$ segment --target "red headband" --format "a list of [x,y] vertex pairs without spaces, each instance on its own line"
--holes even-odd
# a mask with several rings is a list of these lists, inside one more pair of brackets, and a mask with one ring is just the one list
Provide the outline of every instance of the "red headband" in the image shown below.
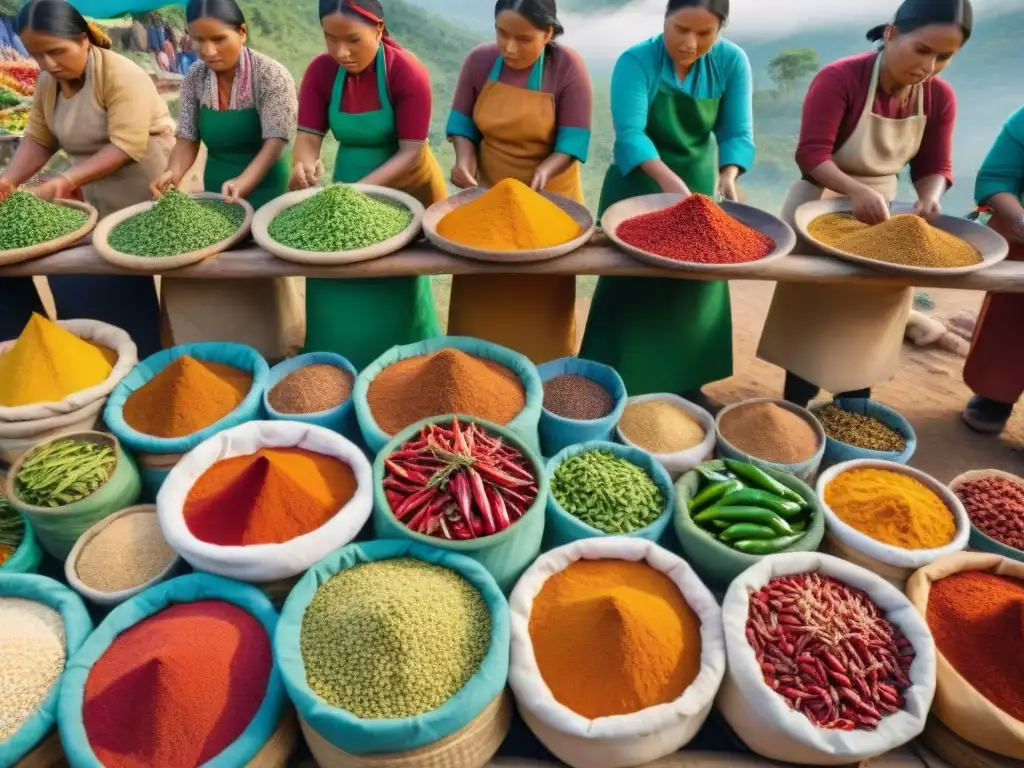
[[347,8],[359,14],[365,18],[377,24],[380,24],[384,22],[383,18],[378,17],[371,12],[361,7],[352,0],[346,0],[345,4]]

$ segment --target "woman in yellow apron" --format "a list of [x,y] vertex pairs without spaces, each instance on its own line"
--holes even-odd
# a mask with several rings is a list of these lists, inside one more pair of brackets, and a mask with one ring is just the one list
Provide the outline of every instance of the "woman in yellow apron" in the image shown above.
[[[164,170],[173,142],[174,125],[164,101],[146,73],[130,60],[103,47],[108,44],[71,5],[63,0],[30,0],[18,13],[19,36],[42,69],[24,139],[0,179],[0,200],[41,170],[58,151],[63,151],[72,165],[69,171],[29,191],[46,199],[74,197],[80,191],[102,216],[150,199],[150,182]],[[60,276],[48,279],[60,319],[85,318],[108,322],[129,332],[138,347],[141,358],[159,350],[159,314],[155,284],[150,276]],[[30,278],[0,278],[0,339],[16,337],[32,311],[43,311]]]
[[[235,0],[190,0],[185,10],[188,28],[201,61],[191,68],[182,85],[177,140],[166,171],[151,186],[155,198],[179,184],[196,161],[201,143],[207,147],[204,175],[204,190],[223,194],[230,199],[246,198],[256,209],[286,192],[290,171],[285,148],[294,137],[297,118],[297,98],[294,80],[282,64],[245,46],[248,32],[243,14]],[[168,345],[217,340],[250,344],[271,361],[283,359],[301,346],[302,304],[294,278],[257,278],[237,281],[164,278],[162,282],[163,311]]]
[[[319,155],[328,129],[339,142],[333,177],[335,182],[372,184],[402,190],[428,206],[448,195],[443,175],[427,143],[431,109],[430,75],[422,63],[387,34],[382,5],[376,0],[320,0],[319,13],[329,52],[314,59],[304,75],[299,98],[299,131],[293,156],[291,187],[297,189],[316,185],[323,170]],[[421,340],[440,334],[428,276],[347,280],[307,279],[307,351],[337,351],[359,368],[363,368],[392,346]]]
[[[876,224],[889,218],[889,203],[897,197],[898,175],[909,163],[918,198],[914,212],[929,220],[940,214],[940,198],[952,182],[952,137],[957,105],[952,87],[937,77],[970,36],[974,17],[969,0],[905,0],[892,23],[870,30],[868,39],[883,42],[881,50],[836,61],[819,71],[805,99],[797,162],[805,177],[791,187],[783,208],[783,218],[793,225],[795,210],[805,202],[840,196],[852,198],[854,216],[865,223]],[[865,287],[831,284],[779,283],[776,289],[758,350],[759,357],[786,369],[785,398],[804,406],[822,389],[848,397],[870,397],[870,387],[891,378],[898,369],[900,352],[912,301],[913,288]]]
[[[564,31],[558,21],[555,0],[498,0],[495,9],[497,43],[477,46],[463,63],[447,128],[457,153],[451,179],[457,187],[490,186],[506,177],[583,202],[580,166],[588,157],[593,96],[590,80],[583,62],[576,53],[551,41]],[[575,276],[544,276],[501,274],[453,276],[448,333],[483,338],[514,349],[538,363],[573,354],[575,347]]]

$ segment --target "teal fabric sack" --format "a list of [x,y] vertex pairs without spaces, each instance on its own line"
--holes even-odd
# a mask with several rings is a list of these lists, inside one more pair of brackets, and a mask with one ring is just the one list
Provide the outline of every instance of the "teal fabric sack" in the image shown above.
[[562,417],[544,408],[540,417],[539,429],[542,452],[546,456],[553,456],[569,446],[591,441],[612,441],[615,429],[626,406],[627,394],[625,385],[620,375],[611,366],[575,357],[567,357],[537,366],[538,373],[543,384],[561,375],[575,375],[582,376],[599,384],[611,394],[614,402],[614,409],[608,416],[593,420],[575,420]]
[[537,496],[522,518],[500,533],[463,541],[445,540],[412,531],[394,517],[383,488],[385,460],[404,443],[414,439],[422,427],[430,423],[450,426],[453,416],[425,420],[406,429],[393,439],[379,452],[373,465],[374,508],[373,513],[374,536],[379,539],[406,539],[467,556],[480,563],[494,578],[501,590],[507,595],[523,573],[540,554],[545,526],[545,506],[548,495],[548,480],[541,457],[533,451],[516,435],[507,429],[485,421],[464,416],[459,417],[460,423],[477,423],[523,453],[532,465],[538,488]]
[[[143,501],[152,502],[164,480],[179,458],[204,440],[224,430],[263,417],[263,395],[269,376],[269,365],[253,347],[225,342],[200,342],[175,347],[159,352],[140,362],[113,390],[104,409],[104,419],[110,430],[138,460],[143,486]],[[253,374],[253,384],[248,394],[237,408],[219,421],[193,434],[179,438],[159,438],[139,432],[127,424],[123,416],[124,405],[128,398],[171,363],[183,356],[190,356],[196,359],[229,365]]]
[[[43,556],[43,552],[30,524],[25,520],[24,533],[17,549],[0,567],[0,574],[32,574],[37,573]],[[24,521],[24,515],[21,516]]]
[[[255,587],[208,574],[197,573],[176,578],[150,588],[133,597],[110,612],[68,664],[60,694],[57,716],[61,739],[70,764],[76,768],[104,768],[89,744],[83,721],[84,689],[91,670],[117,636],[143,620],[173,604],[207,600],[221,600],[232,603],[247,611],[263,625],[272,643],[278,620],[278,616],[267,596]],[[265,697],[252,721],[237,739],[217,756],[204,764],[204,768],[235,768],[246,765],[272,736],[286,710],[287,702],[279,671],[272,666]]]
[[264,408],[269,420],[285,420],[311,424],[328,428],[350,439],[359,433],[358,424],[354,417],[353,401],[351,396],[338,407],[315,413],[282,413],[273,408],[269,400],[269,394],[274,387],[290,374],[305,367],[318,364],[329,365],[349,372],[354,380],[358,375],[356,368],[345,358],[339,354],[328,352],[311,352],[286,360],[271,368],[263,395]]
[[[642,538],[656,543],[662,540],[670,524],[675,503],[675,490],[668,472],[648,453],[636,448],[606,441],[593,441],[568,447],[557,454],[548,461],[546,470],[549,486],[559,465],[572,457],[594,450],[606,451],[627,460],[646,471],[662,491],[665,499],[664,509],[659,518],[646,527],[628,534],[616,534],[631,537]],[[545,551],[582,539],[603,537],[609,535],[579,520],[564,509],[556,500],[550,490],[548,496],[545,534],[543,547]]]
[[[283,608],[274,643],[275,656],[288,694],[302,720],[329,743],[350,754],[370,755],[412,750],[427,746],[460,730],[478,716],[505,689],[508,674],[510,635],[508,604],[492,577],[481,565],[466,557],[408,541],[380,540],[362,544],[350,544],[326,557],[308,571],[293,589]],[[478,671],[455,696],[436,710],[411,718],[364,720],[326,703],[308,686],[300,648],[300,638],[303,615],[318,588],[340,571],[364,563],[404,557],[410,557],[456,570],[480,591],[490,610],[492,619],[490,648]]]
[[356,380],[353,397],[358,422],[367,446],[375,454],[392,438],[379,428],[372,414],[367,399],[370,384],[383,369],[400,360],[434,353],[445,348],[453,348],[472,355],[494,361],[509,368],[519,376],[525,388],[526,403],[524,408],[506,427],[514,433],[534,451],[539,452],[538,426],[543,402],[543,389],[536,367],[528,358],[507,348],[479,339],[467,337],[444,336],[413,344],[394,347],[364,369]]
[[[822,461],[823,466],[830,466],[847,461],[861,459],[873,459],[890,461],[904,465],[908,464],[916,451],[917,443],[916,433],[908,420],[891,408],[873,400],[856,398],[836,398],[833,402],[842,410],[872,417],[900,433],[905,439],[905,449],[901,452],[888,452],[859,448],[826,436],[825,452]],[[822,404],[811,408],[811,412],[815,414],[826,404]]]
[[42,603],[60,612],[64,622],[67,662],[63,675],[48,693],[40,706],[15,732],[0,743],[0,766],[13,766],[49,735],[57,720],[58,700],[70,666],[70,661],[86,640],[93,628],[93,624],[83,601],[75,592],[53,579],[32,574],[0,573],[0,597],[21,598]]
[[71,0],[71,4],[83,15],[91,18],[110,19],[122,16],[130,13],[139,14],[164,8],[169,5],[185,5],[184,0],[176,0],[172,2],[165,0]]

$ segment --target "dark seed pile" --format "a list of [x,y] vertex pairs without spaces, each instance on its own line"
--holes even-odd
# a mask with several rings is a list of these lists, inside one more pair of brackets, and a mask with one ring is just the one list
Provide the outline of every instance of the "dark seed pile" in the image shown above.
[[550,412],[567,419],[580,420],[591,420],[603,418],[614,411],[614,399],[609,391],[593,380],[579,375],[561,375],[548,380],[544,385],[544,408]]
[[0,251],[24,248],[52,241],[74,232],[84,226],[88,218],[87,213],[74,208],[42,200],[26,192],[16,191],[0,204]]
[[219,201],[195,200],[176,190],[172,190],[154,204],[151,210],[129,218],[115,227],[108,236],[108,244],[118,252],[134,256],[159,258],[179,255],[207,248],[232,236],[238,229],[244,218],[244,209],[240,206]]

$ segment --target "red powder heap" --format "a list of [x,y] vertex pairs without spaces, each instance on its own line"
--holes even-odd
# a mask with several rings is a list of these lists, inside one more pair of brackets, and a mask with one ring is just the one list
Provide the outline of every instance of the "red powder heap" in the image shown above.
[[265,697],[272,664],[271,642],[262,624],[244,609],[222,600],[207,600],[169,606],[119,635],[93,667],[86,682],[82,716],[87,738],[100,763],[107,768],[194,768],[213,759],[237,739],[249,725]]
[[666,209],[634,217],[621,223],[615,234],[626,243],[642,250],[677,261],[704,264],[735,264],[755,261],[765,257],[776,247],[771,238],[734,219],[708,197],[698,194],[693,194],[677,204]]

